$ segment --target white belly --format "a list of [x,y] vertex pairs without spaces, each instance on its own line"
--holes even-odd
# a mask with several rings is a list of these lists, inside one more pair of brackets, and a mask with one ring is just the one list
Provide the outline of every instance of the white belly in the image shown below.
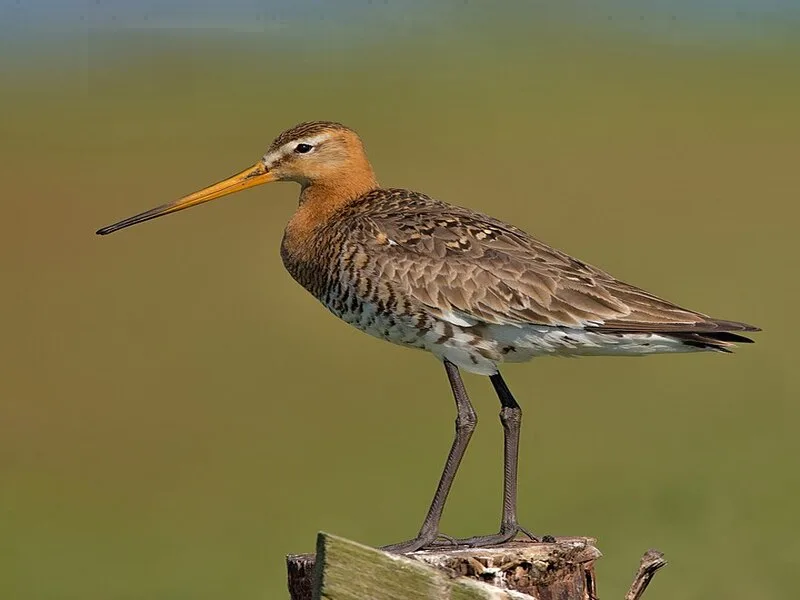
[[441,358],[445,358],[468,371],[488,375],[497,372],[497,365],[503,362],[523,362],[538,356],[563,356],[567,357],[586,356],[639,356],[662,353],[691,352],[699,350],[667,336],[646,333],[628,334],[611,334],[591,332],[585,330],[542,326],[531,326],[487,325],[482,336],[471,336],[465,327],[464,335],[474,338],[464,340],[460,335],[437,347],[427,348]]
[[579,329],[531,325],[520,326],[479,324],[475,326],[460,326],[431,317],[423,318],[381,314],[373,306],[362,304],[357,312],[334,312],[346,322],[371,335],[399,345],[427,350],[440,359],[446,359],[467,371],[485,375],[495,374],[501,362],[523,362],[537,356],[570,356],[613,355],[636,356],[660,353],[690,352],[699,350],[670,337],[650,333],[620,334],[597,333]]

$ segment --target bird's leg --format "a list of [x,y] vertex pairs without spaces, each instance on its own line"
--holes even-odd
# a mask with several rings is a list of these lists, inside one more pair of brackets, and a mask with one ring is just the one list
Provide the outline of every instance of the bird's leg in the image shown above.
[[504,470],[503,509],[500,530],[497,534],[456,540],[456,544],[474,547],[502,544],[514,538],[518,533],[522,533],[534,541],[539,541],[534,535],[519,525],[516,514],[517,486],[517,471],[522,410],[514,398],[499,372],[489,377],[501,402],[500,418],[504,431]]
[[401,553],[412,552],[431,545],[439,536],[439,524],[448,494],[477,422],[477,416],[469,399],[463,382],[457,367],[452,363],[445,359],[444,364],[456,404],[457,416],[455,423],[455,436],[446,461],[438,486],[427,514],[417,537],[408,541],[383,547],[382,549],[390,552]]

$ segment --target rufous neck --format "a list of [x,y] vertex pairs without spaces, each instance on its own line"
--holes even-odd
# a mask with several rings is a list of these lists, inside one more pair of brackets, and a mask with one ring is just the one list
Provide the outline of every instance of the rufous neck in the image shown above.
[[310,181],[302,187],[300,198],[301,207],[324,213],[329,213],[355,200],[366,193],[379,187],[377,180],[371,166],[367,163],[364,168],[346,173],[341,177],[334,177]]

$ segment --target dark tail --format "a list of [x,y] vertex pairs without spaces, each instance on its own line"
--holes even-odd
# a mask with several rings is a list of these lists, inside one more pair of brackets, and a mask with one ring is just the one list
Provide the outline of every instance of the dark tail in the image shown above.
[[[675,339],[682,341],[684,345],[706,350],[711,350],[721,352],[731,353],[735,344],[742,343],[754,343],[754,340],[744,336],[727,331],[721,331],[717,332],[670,332],[664,334]],[[758,329],[749,327],[744,331],[758,331]]]
[[697,315],[705,317],[701,320],[694,323],[663,323],[659,324],[643,322],[608,322],[596,328],[600,331],[619,333],[640,333],[644,332],[666,336],[682,341],[685,345],[700,349],[730,353],[736,343],[753,343],[752,339],[733,332],[752,332],[761,331],[760,328],[745,323],[709,318],[702,315]]

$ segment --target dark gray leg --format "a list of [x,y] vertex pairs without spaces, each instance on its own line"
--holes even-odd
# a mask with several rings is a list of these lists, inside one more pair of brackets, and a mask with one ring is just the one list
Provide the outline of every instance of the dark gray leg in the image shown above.
[[476,425],[477,417],[468,397],[465,387],[457,367],[445,359],[444,364],[456,404],[457,416],[455,423],[455,437],[449,453],[436,491],[429,509],[421,528],[416,538],[408,541],[383,547],[382,549],[390,552],[401,553],[412,552],[431,545],[439,536],[439,525],[445,503],[457,471]]
[[539,541],[535,536],[519,525],[516,514],[517,494],[517,476],[520,432],[522,411],[499,372],[489,377],[501,403],[500,419],[504,429],[504,484],[502,516],[500,530],[497,534],[457,540],[455,542],[473,547],[495,545],[504,543],[512,539],[519,533],[523,533],[534,541]]

